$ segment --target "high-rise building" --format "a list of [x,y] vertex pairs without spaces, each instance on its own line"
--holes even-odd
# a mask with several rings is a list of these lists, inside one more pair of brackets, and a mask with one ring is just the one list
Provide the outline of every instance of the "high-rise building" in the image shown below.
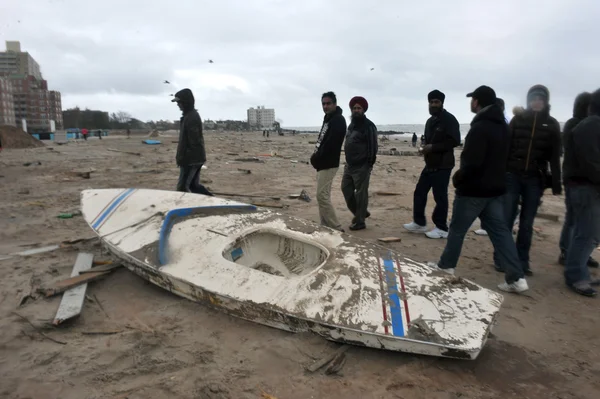
[[252,107],[247,110],[247,114],[248,124],[252,127],[263,129],[272,129],[275,121],[275,109],[267,109],[263,106],[257,106],[257,108],[252,108]]
[[16,126],[13,91],[12,84],[10,80],[0,77],[0,126],[3,125]]
[[21,121],[25,118],[27,131],[31,133],[50,131],[53,121],[56,129],[63,129],[61,94],[56,91],[49,91],[47,81],[43,79],[39,65],[29,53],[21,51],[20,43],[6,41],[6,52],[0,52],[0,76],[11,83],[14,112],[14,118],[17,126],[22,127]]

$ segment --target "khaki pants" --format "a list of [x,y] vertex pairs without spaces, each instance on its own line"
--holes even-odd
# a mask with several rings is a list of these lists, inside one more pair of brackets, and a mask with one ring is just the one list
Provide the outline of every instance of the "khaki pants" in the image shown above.
[[338,168],[332,168],[323,170],[317,172],[317,200],[319,208],[320,220],[322,225],[335,229],[341,229],[341,225],[338,220],[333,206],[331,202],[331,190],[333,181],[338,170]]

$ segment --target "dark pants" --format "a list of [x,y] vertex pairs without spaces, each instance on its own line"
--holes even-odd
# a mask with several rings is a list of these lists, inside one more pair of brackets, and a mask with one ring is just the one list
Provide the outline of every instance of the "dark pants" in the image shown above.
[[[507,192],[504,196],[504,213],[506,220],[507,227],[512,231],[517,214],[519,205],[519,200],[521,200],[521,209],[519,217],[519,227],[516,241],[517,251],[523,270],[525,271],[529,270],[529,263],[530,259],[529,254],[531,246],[533,234],[533,226],[541,198],[543,194],[543,189],[541,177],[534,175],[529,176],[507,173],[506,179],[507,187]],[[495,264],[498,269],[505,269],[500,260],[495,253],[494,258]]]
[[502,197],[484,198],[466,197],[457,195],[454,200],[452,217],[446,245],[437,266],[443,269],[455,268],[458,262],[465,237],[474,220],[478,217],[485,223],[486,230],[497,254],[505,268],[505,281],[510,284],[525,276],[521,267],[511,232],[506,224]]
[[566,208],[564,224],[562,229],[559,244],[560,250],[562,253],[566,253],[570,245],[571,240],[573,231],[573,218],[570,200],[569,190],[570,190],[569,186],[565,185],[565,208]]
[[432,219],[436,227],[444,231],[448,231],[447,221],[448,215],[448,189],[451,173],[451,169],[442,169],[432,170],[425,168],[422,172],[414,192],[413,213],[413,222],[421,226],[427,225],[425,214],[425,210],[427,202],[429,191],[433,189],[433,194],[436,205],[433,212]]
[[590,276],[587,263],[593,251],[600,244],[600,189],[591,185],[580,185],[578,186],[571,186],[566,192],[572,219],[572,233],[568,249],[564,273],[566,282],[569,286],[579,282],[590,282]]
[[196,165],[192,166],[180,166],[180,173],[177,185],[176,191],[185,192],[189,192],[211,196],[214,195],[208,191],[205,186],[200,183],[200,173],[202,165]]
[[372,167],[367,164],[358,166],[353,166],[346,164],[343,175],[341,185],[341,189],[348,208],[354,214],[354,223],[359,224],[364,224],[365,222],[368,205],[368,190],[372,168]]

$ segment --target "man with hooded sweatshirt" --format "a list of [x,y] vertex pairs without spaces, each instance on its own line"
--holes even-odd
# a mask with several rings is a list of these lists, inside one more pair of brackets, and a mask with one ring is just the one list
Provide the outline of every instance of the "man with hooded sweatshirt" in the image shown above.
[[183,114],[180,120],[180,131],[176,157],[176,162],[180,169],[180,174],[176,190],[183,192],[189,192],[211,196],[213,196],[200,182],[200,172],[203,165],[206,161],[205,147],[202,129],[202,121],[198,112],[195,108],[195,100],[192,91],[186,88],[176,93],[172,102],[176,102]]
[[317,170],[317,200],[319,208],[320,220],[322,225],[338,230],[343,231],[342,227],[338,220],[335,210],[331,202],[331,187],[336,174],[339,168],[341,149],[346,132],[346,121],[343,115],[343,111],[337,104],[337,99],[335,93],[331,92],[327,92],[322,95],[322,107],[325,114],[322,126],[315,148],[314,152],[310,159],[312,166]]
[[529,289],[525,279],[510,230],[505,221],[504,215],[503,196],[506,191],[506,160],[509,148],[508,126],[501,108],[497,105],[495,91],[487,86],[481,86],[466,96],[471,98],[471,111],[476,114],[471,124],[460,159],[460,168],[452,177],[456,192],[447,243],[438,263],[429,263],[430,267],[453,275],[459,259],[465,237],[474,220],[478,217],[482,220],[492,243],[505,268],[505,282],[497,286],[501,291],[521,293]]
[[368,109],[368,102],[364,97],[356,96],[351,99],[349,105],[352,113],[351,122],[348,128],[344,146],[346,163],[342,180],[341,187],[347,206],[354,216],[349,230],[361,230],[366,228],[365,219],[371,215],[367,212],[368,202],[368,190],[371,172],[376,160],[378,150],[377,131],[376,125],[366,117],[365,113]]
[[[431,116],[427,121],[425,127],[425,145],[422,151],[424,155],[425,165],[415,189],[413,201],[413,222],[402,225],[406,230],[416,233],[424,233],[430,238],[435,239],[446,238],[448,234],[447,218],[448,214],[448,189],[451,172],[455,165],[454,148],[461,144],[459,123],[453,115],[443,108],[445,94],[438,90],[433,90],[428,94],[429,110]],[[427,231],[425,212],[428,196],[430,190],[432,190],[436,205],[433,212],[432,219],[435,226],[431,231]]]
[[[592,98],[592,94],[588,92],[583,92],[576,97],[573,110],[573,117],[566,122],[564,126],[562,138],[563,148],[569,137],[572,131],[581,121],[587,117],[588,113],[588,109]],[[569,246],[572,235],[573,221],[568,200],[568,194],[565,198],[566,208],[566,213],[559,244],[560,250],[560,255],[558,260],[559,264],[564,265],[566,261],[566,253]],[[598,268],[600,265],[591,255],[587,263],[588,267]],[[569,191],[569,186],[564,179],[565,192]],[[563,174],[564,172],[564,165],[563,167]]]
[[[550,115],[549,90],[544,85],[535,85],[527,92],[527,108],[522,112],[515,115],[508,126],[511,139],[507,165],[507,192],[505,196],[505,216],[507,226],[512,229],[518,211],[519,201],[521,206],[516,244],[522,267],[526,275],[532,276],[529,252],[531,247],[534,221],[544,190],[551,187],[553,194],[560,195],[562,191],[560,160],[561,144],[559,123]],[[500,271],[505,270],[499,258],[494,256],[496,269]]]
[[568,212],[572,220],[572,232],[567,250],[564,275],[567,285],[576,292],[585,296],[594,296],[598,293],[596,287],[600,285],[600,280],[591,278],[588,267],[590,255],[600,243],[600,89],[593,93],[589,107],[589,116],[579,123],[565,138],[565,153],[563,165],[567,199]]

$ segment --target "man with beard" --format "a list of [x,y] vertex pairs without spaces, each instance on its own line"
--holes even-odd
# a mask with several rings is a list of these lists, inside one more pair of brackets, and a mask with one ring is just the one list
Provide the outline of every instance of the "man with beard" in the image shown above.
[[183,114],[180,120],[180,131],[176,157],[176,162],[180,169],[180,173],[176,191],[189,192],[211,196],[214,196],[199,182],[201,169],[206,160],[205,146],[202,129],[202,121],[198,112],[195,108],[195,100],[192,91],[186,88],[176,93],[172,102],[176,102]]
[[589,116],[581,122],[566,136],[565,145],[564,170],[568,209],[571,214],[572,222],[572,231],[569,245],[567,249],[564,276],[567,285],[576,292],[585,296],[596,296],[598,291],[594,287],[600,285],[600,280],[591,278],[588,267],[590,255],[600,242],[600,89],[593,93],[589,107]]
[[366,228],[365,219],[371,216],[367,210],[368,204],[368,190],[371,172],[375,162],[378,150],[377,131],[376,125],[366,117],[365,113],[368,109],[368,102],[364,97],[356,96],[351,99],[349,104],[352,114],[351,122],[348,128],[344,147],[346,163],[342,180],[341,187],[347,206],[354,216],[349,230],[361,230]]
[[471,111],[476,114],[471,124],[460,160],[460,167],[453,177],[453,182],[456,192],[447,243],[438,263],[429,263],[430,267],[453,275],[461,253],[464,238],[475,219],[479,217],[485,225],[491,241],[505,268],[505,282],[499,285],[499,289],[508,292],[520,293],[529,289],[523,273],[512,236],[503,216],[503,196],[506,191],[506,163],[509,147],[508,129],[503,112],[497,104],[494,90],[487,86],[481,86],[466,96],[471,98]]
[[[435,239],[446,238],[448,234],[447,218],[448,214],[448,189],[451,172],[455,165],[454,148],[460,145],[461,140],[459,124],[455,117],[443,108],[445,96],[440,90],[434,90],[428,94],[430,117],[427,121],[425,127],[425,145],[422,150],[426,164],[421,174],[414,192],[413,205],[413,222],[402,225],[407,230],[414,233],[424,233],[430,238]],[[429,190],[433,190],[433,194],[436,205],[433,212],[432,218],[435,228],[427,232],[425,212]]]
[[[529,252],[531,247],[533,232],[533,225],[544,189],[551,187],[553,194],[560,195],[562,191],[560,160],[561,145],[559,124],[550,114],[549,91],[544,85],[535,85],[527,92],[527,108],[521,113],[517,113],[510,122],[510,129],[511,142],[507,164],[507,192],[505,198],[505,216],[507,226],[512,229],[520,201],[519,227],[516,241],[517,249],[523,270],[527,276],[533,275],[530,266],[530,259]],[[504,267],[496,255],[495,260],[497,270],[502,271]],[[550,165],[551,175],[548,174],[548,165]]]
[[320,220],[322,225],[338,230],[343,231],[342,227],[338,220],[335,210],[331,202],[331,190],[332,184],[339,167],[341,151],[342,146],[346,132],[346,121],[343,115],[343,111],[337,104],[337,100],[336,95],[332,92],[327,92],[322,95],[322,107],[325,114],[322,126],[315,148],[314,152],[310,159],[312,166],[317,170],[317,200],[319,208]]
[[[592,99],[592,94],[587,92],[583,92],[576,97],[573,110],[573,117],[566,122],[563,129],[562,143],[564,147],[568,141],[573,130],[579,123],[587,117],[588,113],[588,109]],[[559,264],[564,265],[567,257],[566,252],[569,247],[573,232],[573,215],[571,214],[568,191],[569,191],[569,185],[566,179],[564,179],[566,212],[563,228],[561,234],[559,246],[561,252],[558,260]],[[588,267],[598,268],[600,263],[590,256],[587,262]],[[565,171],[565,165],[563,161],[563,174]],[[566,154],[565,159],[566,162]]]

